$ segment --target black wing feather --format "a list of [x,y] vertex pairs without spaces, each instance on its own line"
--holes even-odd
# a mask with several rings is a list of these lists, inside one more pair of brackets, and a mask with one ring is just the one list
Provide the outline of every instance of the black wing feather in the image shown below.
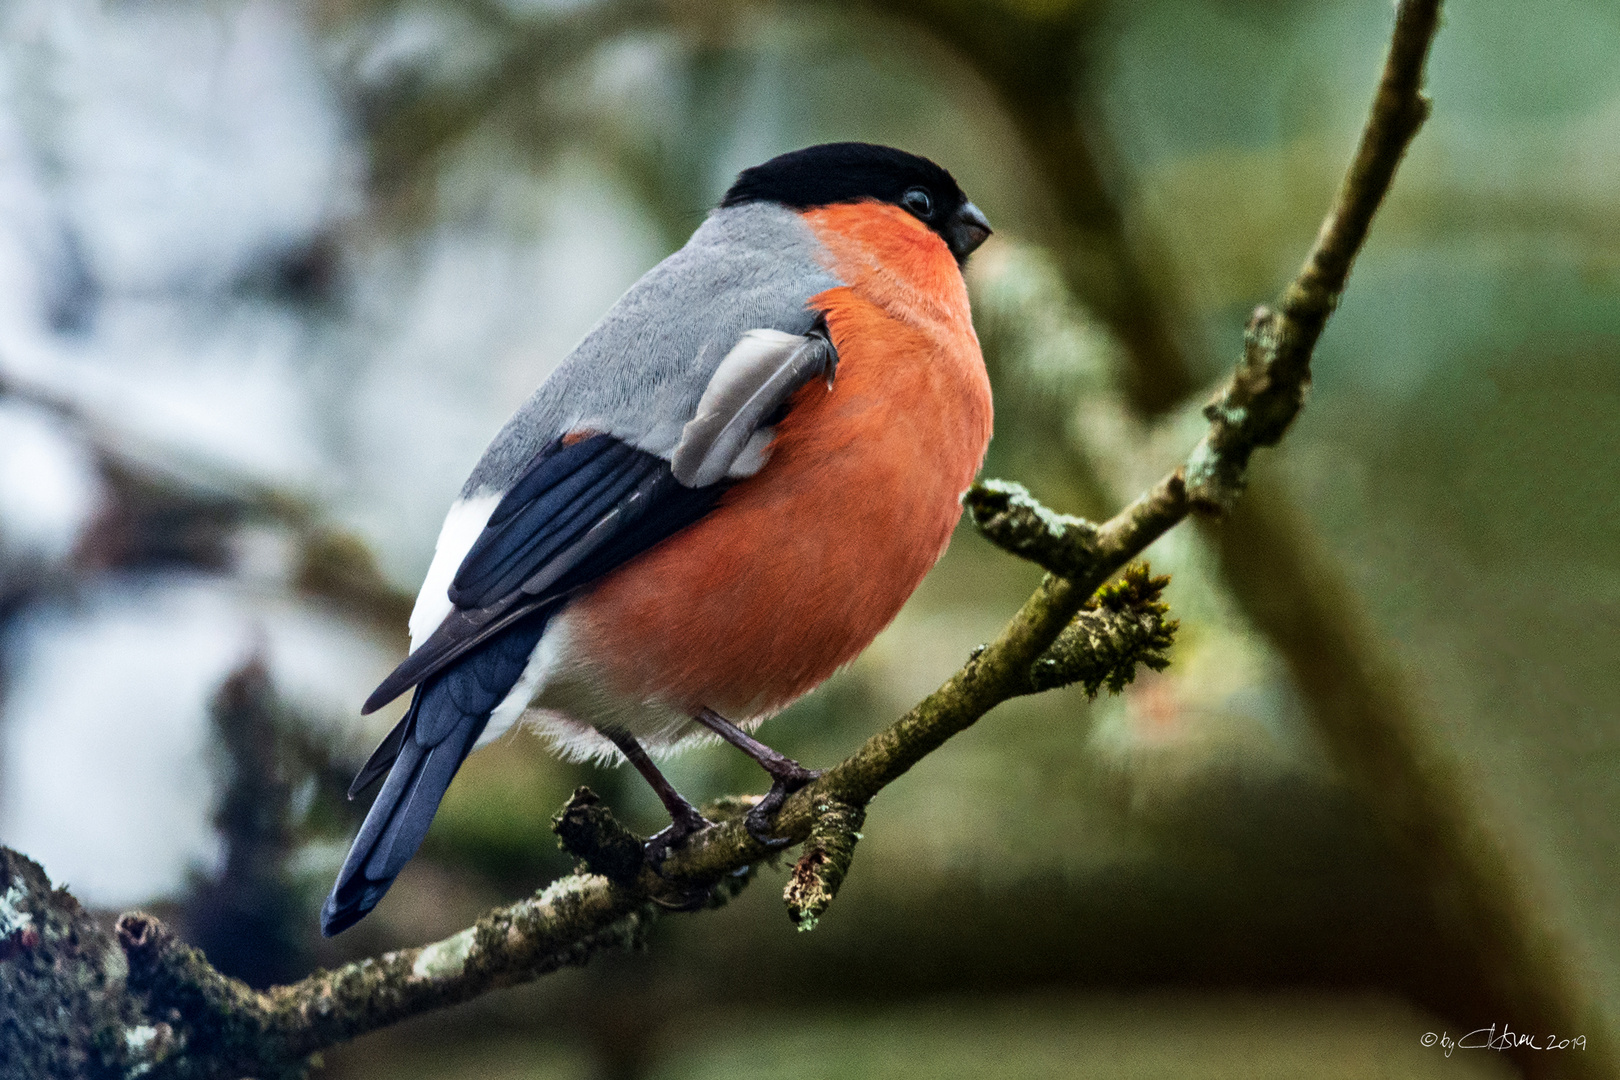
[[[609,572],[706,515],[728,486],[727,482],[692,490],[677,482],[666,460],[600,433],[566,446],[557,440],[542,450],[491,515],[490,523],[468,551],[448,593],[456,609],[375,690],[361,711],[370,713],[521,620],[554,603],[559,598]],[[381,761],[365,770],[380,776]]]
[[402,868],[416,852],[453,777],[487,725],[491,712],[519,677],[548,620],[561,602],[555,602],[464,657],[460,663],[420,684],[405,717],[390,734],[356,782],[351,794],[392,766],[355,839],[321,914],[322,932],[330,937],[358,921],[382,898]]
[[414,715],[414,708],[406,714],[382,740],[356,775],[347,792],[347,798],[353,799],[389,770],[398,756]]
[[484,607],[511,590],[536,567],[579,535],[611,505],[612,494],[634,484],[651,456],[607,436],[597,435],[568,446],[558,446],[538,456],[528,472],[497,507],[491,519],[464,558],[449,589],[449,598],[458,607]]
[[497,527],[559,483],[587,466],[595,457],[624,444],[612,439],[588,438],[567,445],[559,438],[553,440],[537,453],[526,471],[505,495],[490,517],[487,527]]
[[538,568],[546,565],[620,504],[630,491],[659,468],[657,457],[646,460],[628,460],[618,464],[588,486],[560,485],[510,519],[500,530],[486,530],[478,542],[490,541],[482,551],[470,551],[448,593],[454,605],[465,607],[484,607],[522,587]]

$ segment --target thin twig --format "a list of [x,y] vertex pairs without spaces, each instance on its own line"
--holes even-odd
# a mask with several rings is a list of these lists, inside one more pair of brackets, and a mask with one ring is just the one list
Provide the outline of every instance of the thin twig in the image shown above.
[[1396,27],[1370,115],[1354,159],[1303,267],[1286,289],[1276,309],[1260,306],[1251,317],[1245,336],[1245,351],[1233,376],[1204,410],[1211,428],[1188,460],[1187,491],[1195,509],[1218,514],[1231,507],[1244,488],[1249,457],[1255,447],[1275,445],[1300,410],[1310,383],[1310,360],[1318,337],[1341,297],[1353,262],[1405,150],[1429,114],[1429,102],[1420,89],[1428,46],[1438,25],[1440,0],[1403,0],[1397,11]]

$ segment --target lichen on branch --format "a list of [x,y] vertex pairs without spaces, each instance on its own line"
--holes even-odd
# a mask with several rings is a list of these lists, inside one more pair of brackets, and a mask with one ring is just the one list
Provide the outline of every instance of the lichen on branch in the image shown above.
[[1134,680],[1139,665],[1160,672],[1171,664],[1166,651],[1173,644],[1178,622],[1165,618],[1170,608],[1161,598],[1169,576],[1154,577],[1146,563],[1129,565],[1119,578],[1104,585],[1030,669],[1028,694],[1079,684],[1092,699],[1104,688],[1117,694]]
[[[1025,685],[1013,692],[1026,695],[1080,683],[1091,698],[1105,687],[1117,694],[1134,679],[1138,664],[1162,671],[1170,662],[1165,652],[1173,643],[1177,622],[1165,618],[1169,607],[1160,599],[1169,577],[1153,577],[1145,563],[1128,567],[1118,580],[1103,585],[1046,650],[1030,666]],[[1040,503],[1022,484],[992,479],[975,483],[964,496],[964,503],[981,534],[1004,550],[1027,559],[1061,578],[1083,578],[1094,572],[1104,556],[1098,526],[1081,518],[1056,512]]]
[[1004,550],[1033,562],[1059,577],[1072,578],[1084,576],[1095,563],[1098,556],[1097,526],[1081,518],[1056,512],[1044,506],[1022,485],[1015,482],[989,479],[976,482],[964,496],[963,502],[980,534]]
[[829,798],[816,806],[817,816],[784,890],[783,898],[791,921],[803,932],[813,930],[822,915],[831,904],[848,872],[865,818],[865,808]]
[[144,1062],[162,1032],[155,1024],[148,1024],[135,1003],[122,989],[123,955],[87,911],[64,890],[54,889],[38,863],[0,846],[0,1077],[10,1080],[60,1076],[117,1077]]

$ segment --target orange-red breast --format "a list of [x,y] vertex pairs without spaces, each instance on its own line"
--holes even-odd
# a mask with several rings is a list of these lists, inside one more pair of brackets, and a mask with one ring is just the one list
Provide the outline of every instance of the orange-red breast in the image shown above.
[[857,142],[808,147],[745,170],[690,241],[636,283],[496,436],[450,511],[410,623],[413,651],[365,704],[368,712],[414,686],[413,704],[358,776],[351,794],[387,774],[322,912],[323,933],[338,933],[372,909],[417,847],[464,756],[523,720],[569,759],[631,760],[669,808],[673,823],[648,846],[655,860],[704,821],[650,760],[710,731],[748,751],[773,776],[772,794],[751,813],[748,827],[763,841],[780,798],[815,775],[746,734],[855,657],[891,619],[944,550],[991,434],[990,392],[960,267],[991,229],[945,169],[902,151]]

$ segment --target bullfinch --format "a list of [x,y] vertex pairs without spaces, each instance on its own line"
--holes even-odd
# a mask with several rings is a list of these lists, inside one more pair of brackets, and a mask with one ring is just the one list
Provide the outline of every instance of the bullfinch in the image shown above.
[[991,435],[991,393],[960,268],[992,230],[946,169],[905,151],[859,143],[834,143],[791,152],[744,171],[687,243],[637,281],[496,435],[449,512],[409,624],[412,651],[364,704],[368,713],[414,687],[410,708],[355,778],[350,797],[386,775],[321,912],[323,934],[338,934],[372,910],[421,843],[448,785],[467,755],[524,721],[569,760],[629,761],[652,784],[673,822],[647,844],[653,866],[706,821],[662,776],[653,761],[702,736],[723,738],[754,758],[772,778],[770,793],[748,814],[748,830],[765,843],[781,800],[817,775],[747,734],[857,656],[891,620],[945,549]]

